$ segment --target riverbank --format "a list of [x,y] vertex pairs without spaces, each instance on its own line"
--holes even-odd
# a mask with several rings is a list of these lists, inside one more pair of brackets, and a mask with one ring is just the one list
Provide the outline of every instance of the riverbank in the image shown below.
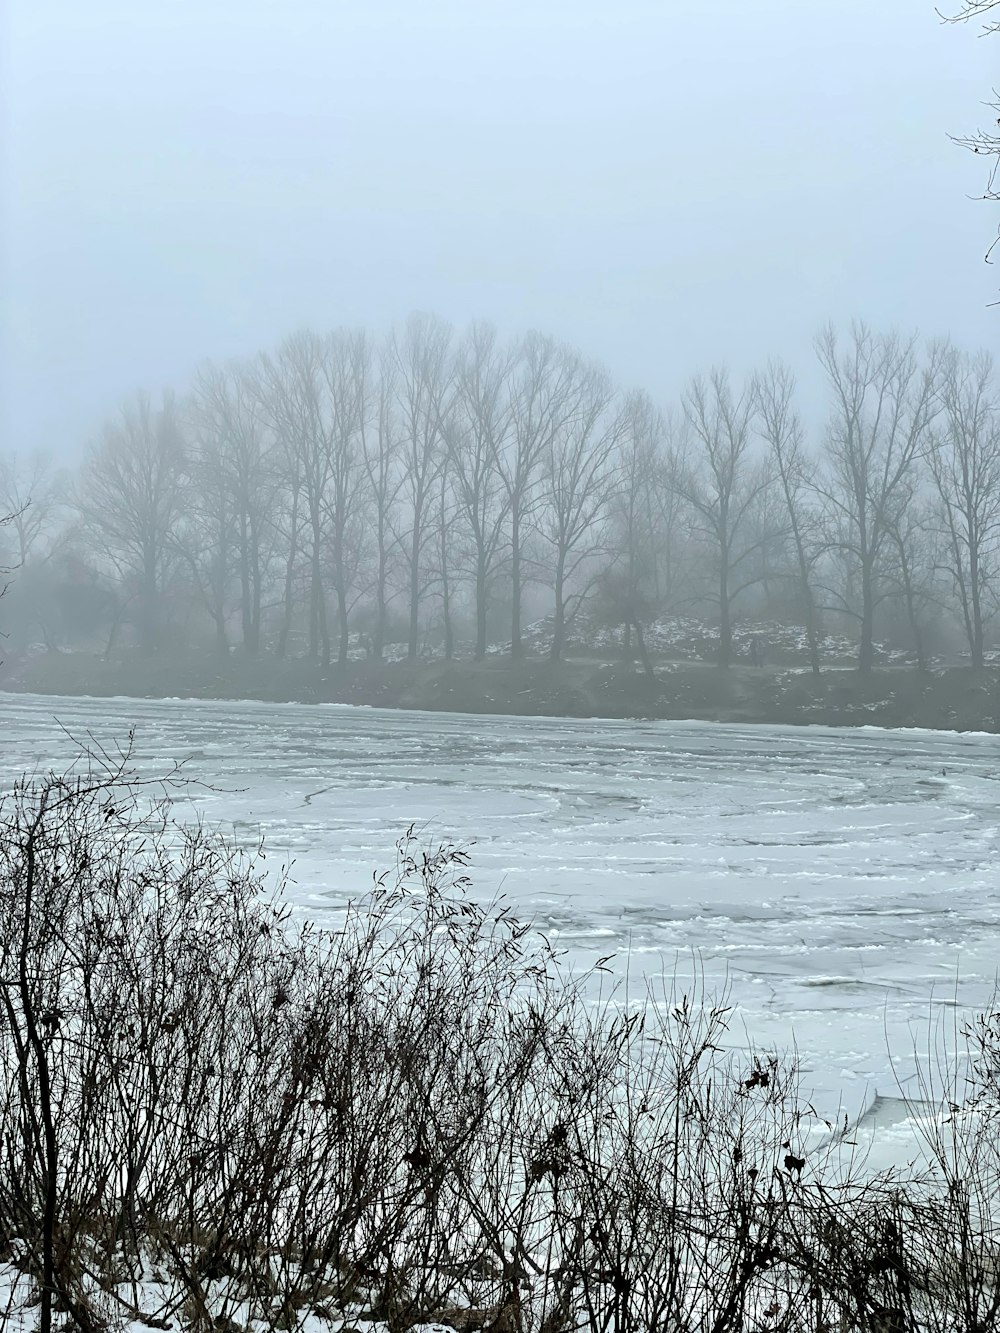
[[929,673],[895,666],[866,675],[838,667],[816,676],[800,668],[735,666],[726,671],[705,663],[657,662],[653,676],[630,664],[581,659],[558,663],[536,658],[518,663],[494,656],[481,662],[428,660],[390,663],[355,661],[327,667],[301,659],[186,656],[122,657],[108,661],[93,653],[46,653],[0,667],[1,691],[104,697],[231,699],[310,703],[331,702],[381,707],[513,715],[661,719],[782,724],[866,725],[1000,732],[1000,670],[955,667]]

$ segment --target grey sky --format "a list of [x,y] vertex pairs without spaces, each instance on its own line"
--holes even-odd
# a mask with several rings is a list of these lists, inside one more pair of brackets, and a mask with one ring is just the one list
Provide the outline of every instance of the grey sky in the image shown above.
[[75,453],[126,392],[183,381],[198,360],[251,353],[303,325],[386,324],[416,308],[554,332],[607,362],[617,376],[668,402],[691,371],[721,360],[740,371],[777,352],[791,360],[814,388],[809,339],[826,318],[920,327],[978,347],[996,342],[1000,313],[985,308],[1000,280],[981,263],[997,214],[968,198],[983,186],[983,168],[946,139],[976,124],[1000,62],[1000,44],[939,23],[931,0],[616,0],[85,0],[8,0],[3,55],[3,444]]

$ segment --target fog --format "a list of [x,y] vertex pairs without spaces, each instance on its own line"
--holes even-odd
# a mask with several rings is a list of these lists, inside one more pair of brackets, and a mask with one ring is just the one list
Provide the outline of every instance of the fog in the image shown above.
[[24,1333],[212,1329],[225,1333],[651,1333],[655,1330],[980,1333],[1000,1327],[1000,1031],[997,784],[1000,725],[1000,380],[995,361],[1000,139],[990,93],[1000,37],[1000,0],[960,0],[951,24],[926,0],[718,0],[172,0],[9,0],[0,23],[0,1326]]
[[773,353],[787,357],[803,379],[806,412],[819,416],[817,378],[807,347],[822,322],[853,318],[950,335],[972,348],[994,341],[993,279],[981,260],[994,228],[988,206],[970,201],[985,186],[980,164],[947,139],[975,127],[991,85],[996,53],[971,27],[944,27],[928,2],[855,0],[833,7],[726,1],[716,4],[526,0],[412,4],[359,0],[135,5],[129,0],[10,0],[3,20],[3,436],[7,447],[74,457],[128,392],[184,382],[201,360],[250,354],[302,326],[383,325],[422,308],[456,321],[491,318],[507,333],[537,327],[605,362],[618,380],[669,400],[694,371],[720,361],[746,371]]

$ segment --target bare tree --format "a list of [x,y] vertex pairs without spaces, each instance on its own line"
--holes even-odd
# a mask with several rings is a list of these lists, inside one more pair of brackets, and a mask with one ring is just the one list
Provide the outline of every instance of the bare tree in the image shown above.
[[512,429],[499,461],[509,512],[511,594],[511,656],[515,661],[523,655],[521,631],[525,541],[535,502],[538,479],[545,459],[558,433],[572,418],[577,408],[578,383],[573,373],[573,359],[552,339],[531,332],[523,341],[518,351],[512,387]]
[[[9,585],[7,579],[11,569],[0,562],[0,597],[4,596],[8,590]],[[2,534],[4,529],[9,526],[12,520],[12,514],[0,513],[0,534]],[[3,632],[0,630],[0,637],[3,637]],[[0,658],[0,665],[2,665],[2,658]]]
[[781,363],[772,361],[757,381],[758,419],[759,430],[769,448],[785,508],[786,520],[794,554],[796,582],[805,620],[811,667],[814,674],[820,674],[818,617],[813,587],[813,571],[823,546],[817,535],[818,516],[810,510],[810,482],[813,466],[805,453],[801,419],[794,407],[795,380],[789,369]]
[[417,315],[411,317],[402,336],[393,340],[398,377],[397,389],[402,431],[403,492],[406,498],[409,527],[406,539],[408,561],[409,605],[408,658],[415,661],[418,651],[421,601],[425,590],[424,550],[435,531],[431,513],[437,479],[446,451],[446,425],[453,398],[453,377],[450,359],[452,333],[449,324],[427,316]]
[[371,353],[366,334],[360,333],[336,333],[326,344],[323,371],[327,400],[327,426],[325,434],[328,453],[328,481],[325,498],[331,558],[331,583],[337,598],[338,664],[347,662],[349,642],[349,615],[357,589],[359,568],[365,546],[368,514],[364,452],[364,431],[369,409],[368,401],[371,366]]
[[260,648],[263,587],[272,527],[275,483],[270,455],[271,442],[249,369],[237,363],[221,368],[208,364],[197,373],[193,390],[193,412],[200,438],[202,464],[218,474],[216,479],[205,477],[209,490],[215,492],[228,511],[225,531],[238,582],[242,646],[248,656],[255,656]]
[[442,457],[436,480],[436,511],[435,520],[436,542],[436,575],[441,609],[444,658],[451,662],[455,653],[454,608],[455,593],[454,570],[459,507],[452,474],[452,456],[447,448]]
[[686,451],[689,428],[685,414],[669,410],[660,417],[663,434],[659,460],[652,477],[652,485],[647,495],[648,523],[650,532],[654,533],[653,592],[657,607],[673,610],[681,604],[685,587],[692,583],[694,554],[687,529],[687,502],[675,485],[672,461]]
[[6,589],[4,576],[15,568],[19,571],[18,586],[14,600],[13,621],[20,624],[22,635],[30,622],[36,622],[50,651],[55,645],[54,621],[60,600],[54,591],[59,585],[59,575],[53,567],[66,546],[70,534],[64,502],[67,483],[65,475],[56,471],[50,458],[40,450],[24,457],[14,454],[0,455],[0,580],[0,594]]
[[845,557],[850,576],[857,586],[860,610],[842,596],[838,608],[859,622],[859,671],[870,672],[874,664],[875,611],[887,593],[885,562],[894,528],[909,497],[915,466],[930,448],[930,427],[936,412],[937,356],[921,365],[914,338],[904,339],[897,334],[877,335],[862,324],[854,324],[847,347],[843,349],[831,326],[817,338],[817,353],[834,397],[826,445],[829,474],[821,487],[832,521],[831,541]]
[[959,607],[973,667],[980,668],[984,665],[984,635],[992,597],[995,605],[997,579],[1000,568],[1000,423],[992,358],[985,352],[973,358],[950,348],[944,354],[944,372],[941,379],[940,398],[942,410],[928,460],[938,499],[939,528],[944,540],[943,563]]
[[[971,134],[957,137],[956,142],[976,154],[992,159],[986,187],[983,198],[995,202],[1000,200],[1000,135],[995,127],[1000,124],[1000,100],[995,89],[993,98],[985,104],[993,114],[993,128],[979,130]],[[943,16],[946,22],[959,23],[983,20],[983,32],[987,35],[997,35],[1000,31],[1000,21],[986,18],[1000,7],[1000,0],[962,0],[960,7],[956,12]],[[992,254],[1000,240],[999,232],[986,253],[986,261],[990,262]]]
[[380,348],[371,417],[366,413],[362,421],[362,456],[372,514],[372,573],[369,586],[374,590],[375,608],[374,631],[372,637],[372,656],[380,661],[384,651],[392,563],[397,544],[394,533],[396,508],[404,477],[399,467],[400,433],[396,410],[398,367],[392,342]]
[[0,455],[0,508],[15,539],[14,561],[23,568],[57,523],[66,484],[47,455],[39,450],[24,458],[14,454]]
[[756,511],[772,486],[773,476],[766,459],[755,458],[752,451],[753,429],[757,407],[756,384],[750,381],[736,396],[725,371],[715,369],[707,378],[695,377],[685,394],[684,407],[699,453],[693,460],[686,452],[675,454],[672,465],[674,482],[696,514],[696,526],[708,540],[716,566],[717,579],[714,599],[718,607],[720,627],[719,665],[729,667],[733,656],[732,621],[734,604],[741,593],[761,580],[761,569],[751,564],[763,544],[774,540],[772,531],[761,532],[754,521]]
[[515,353],[499,346],[496,330],[490,325],[476,324],[469,330],[457,356],[457,399],[449,439],[450,470],[461,522],[471,545],[476,624],[475,655],[478,660],[486,656],[488,611],[493,582],[506,555],[506,536],[511,500],[500,468],[509,446],[513,417],[509,383]]
[[934,594],[935,572],[935,544],[932,517],[925,497],[920,494],[920,478],[916,476],[909,500],[899,508],[889,527],[889,550],[887,562],[887,585],[902,601],[918,668],[921,672],[928,670],[929,662],[926,641],[926,622],[928,610],[937,604]]
[[663,418],[646,393],[634,392],[625,399],[618,459],[618,484],[611,494],[610,528],[611,564],[601,573],[598,602],[606,623],[624,626],[624,655],[631,660],[633,636],[647,674],[652,674],[652,666],[646,650],[643,627],[665,609],[673,581],[670,572],[673,540],[672,522],[663,522],[664,501],[669,508],[671,498],[663,496],[670,483],[662,454]]
[[176,546],[192,578],[194,586],[214,625],[217,651],[224,656],[229,652],[227,623],[230,606],[230,578],[233,562],[233,499],[223,463],[223,442],[196,407],[189,415],[183,521],[177,525]]
[[295,477],[295,535],[298,542],[298,504],[303,504],[308,546],[308,655],[312,660],[330,661],[330,642],[324,580],[324,559],[327,535],[327,491],[330,473],[330,451],[323,405],[325,349],[323,339],[307,330],[286,339],[275,356],[262,355],[257,368],[257,390],[262,410],[291,461],[289,472]]
[[87,532],[114,561],[127,580],[134,581],[139,607],[140,642],[144,651],[151,652],[159,645],[164,583],[176,549],[176,527],[183,508],[183,445],[173,397],[164,394],[161,406],[155,409],[147,395],[141,394],[123,406],[117,418],[106,425],[100,442],[92,449],[82,469],[76,498]]
[[588,562],[604,550],[605,529],[618,480],[618,446],[625,428],[625,418],[619,406],[611,379],[602,368],[585,363],[573,353],[565,350],[562,380],[570,388],[575,410],[554,431],[544,455],[541,534],[550,547],[554,582],[554,619],[551,658],[558,661],[563,652],[567,622],[587,591],[574,585]]
[[[275,522],[277,545],[280,549],[283,568],[282,583],[282,612],[275,653],[280,660],[286,656],[294,621],[299,580],[301,576],[306,520],[303,498],[303,471],[299,452],[286,437],[277,434],[271,456],[272,463],[270,471],[275,499]],[[255,393],[261,393],[261,384],[255,379]]]

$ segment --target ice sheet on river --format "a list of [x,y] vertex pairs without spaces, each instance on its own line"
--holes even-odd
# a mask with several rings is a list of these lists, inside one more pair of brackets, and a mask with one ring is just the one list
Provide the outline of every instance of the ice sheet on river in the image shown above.
[[74,751],[68,732],[109,742],[136,726],[136,757],[145,771],[160,771],[175,758],[214,790],[192,789],[180,803],[251,841],[264,832],[272,858],[294,861],[294,897],[307,911],[325,915],[369,886],[373,872],[393,864],[395,839],[413,822],[427,839],[474,841],[473,872],[478,893],[504,892],[583,965],[611,952],[634,980],[688,966],[697,952],[711,986],[729,985],[738,1013],[732,1039],[797,1049],[816,1099],[830,1118],[859,1115],[874,1095],[916,1094],[913,1049],[926,1050],[929,1014],[949,1022],[992,992],[1000,942],[1000,738],[986,735],[489,717],[250,703],[71,699],[6,695],[0,703],[4,768],[8,782],[24,768],[66,765]]

